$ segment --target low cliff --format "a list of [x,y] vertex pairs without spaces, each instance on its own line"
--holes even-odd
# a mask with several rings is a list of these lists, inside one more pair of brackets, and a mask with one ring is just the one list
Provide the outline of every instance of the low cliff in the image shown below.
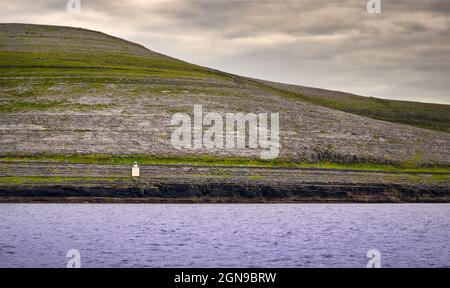
[[56,163],[4,163],[0,167],[0,179],[5,179],[0,184],[0,202],[155,202],[307,202],[368,203],[397,202],[450,202],[450,173],[401,173],[381,171],[355,171],[331,169],[299,169],[256,167],[219,167],[164,165],[150,165],[141,167],[141,177],[137,179],[129,178],[129,165],[60,164]]

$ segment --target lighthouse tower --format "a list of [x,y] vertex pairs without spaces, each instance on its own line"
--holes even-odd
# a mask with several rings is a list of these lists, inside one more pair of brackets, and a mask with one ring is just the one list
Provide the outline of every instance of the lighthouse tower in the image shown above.
[[138,162],[134,162],[134,164],[132,166],[132,172],[131,170],[132,177],[139,177],[140,175],[140,169],[138,164],[136,163]]

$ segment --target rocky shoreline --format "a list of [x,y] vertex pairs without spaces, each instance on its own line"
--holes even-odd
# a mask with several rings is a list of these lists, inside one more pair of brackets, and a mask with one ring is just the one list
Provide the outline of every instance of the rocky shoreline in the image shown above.
[[[141,178],[131,180],[129,165],[107,165],[44,163],[1,163],[0,168],[0,179],[4,179],[0,184],[0,202],[8,203],[15,202],[112,203],[288,203],[450,203],[450,184],[446,173],[400,173],[373,171],[358,171],[322,169],[298,169],[255,167],[222,167],[159,165],[147,165],[141,167]],[[435,175],[439,175],[439,181],[435,180]]]
[[412,186],[390,185],[355,185],[349,184],[345,185],[315,184],[288,186],[260,185],[226,184],[157,184],[153,186],[138,185],[134,186],[100,186],[52,185],[4,186],[0,187],[0,202],[57,202],[80,203],[88,202],[101,203],[115,203],[119,202],[128,203],[260,203],[272,202],[287,203],[374,203],[450,203],[450,190],[445,186]]

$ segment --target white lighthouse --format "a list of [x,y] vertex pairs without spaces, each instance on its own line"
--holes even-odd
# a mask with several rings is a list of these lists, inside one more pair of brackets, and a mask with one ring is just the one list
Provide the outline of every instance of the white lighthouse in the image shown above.
[[136,163],[138,162],[134,162],[134,164],[132,166],[132,172],[131,170],[132,177],[139,177],[140,175],[140,169],[138,164]]

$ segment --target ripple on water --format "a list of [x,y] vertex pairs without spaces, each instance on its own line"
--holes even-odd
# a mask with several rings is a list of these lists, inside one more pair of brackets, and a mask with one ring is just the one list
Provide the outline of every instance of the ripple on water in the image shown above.
[[69,204],[65,205],[41,204],[0,204],[0,260],[0,267],[62,267],[67,260],[66,253],[68,249],[79,249],[84,267],[310,267],[365,267],[368,260],[366,254],[369,249],[378,249],[381,253],[383,267],[450,267],[450,204],[379,204],[375,205],[361,204],[303,204],[177,205],[147,205],[131,204],[123,205]]

